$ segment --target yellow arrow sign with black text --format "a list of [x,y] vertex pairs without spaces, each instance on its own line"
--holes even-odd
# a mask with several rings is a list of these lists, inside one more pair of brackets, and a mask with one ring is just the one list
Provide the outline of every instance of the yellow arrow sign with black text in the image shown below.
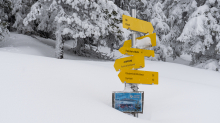
[[118,59],[115,61],[114,67],[116,71],[118,71],[124,69],[133,69],[144,68],[145,66],[144,56],[142,55],[137,55],[128,57],[124,58]]
[[[151,43],[152,47],[156,46],[156,33],[152,33],[154,34],[146,35],[141,37],[135,38],[139,40],[147,37],[149,37],[151,39]],[[131,40],[127,40],[126,42],[125,40],[123,47],[127,47],[131,48],[132,47],[132,43]]]
[[122,70],[118,75],[122,83],[126,82],[127,83],[142,84],[158,84],[158,72],[145,71],[135,70]]
[[140,32],[145,33],[147,33],[152,34],[154,30],[154,29],[151,23],[146,21],[145,21],[135,18],[125,15],[122,16],[123,22],[123,28],[124,28]]
[[132,48],[122,47],[119,49],[120,53],[127,55],[143,55],[149,57],[151,56],[154,57],[154,51],[152,50],[148,50],[140,49]]
[[125,41],[123,46],[119,50],[120,53],[127,55],[132,55],[130,56],[125,58],[117,59],[115,62],[114,67],[116,71],[121,71],[118,75],[122,83],[127,83],[140,84],[158,84],[158,72],[147,71],[133,70],[145,67],[145,61],[144,56],[150,57],[154,57],[155,55],[153,50],[145,50],[145,48],[152,47],[156,46],[156,33],[153,33],[154,29],[151,23],[146,21],[145,21],[135,18],[125,15],[123,15],[122,18],[123,24],[123,28],[130,29],[130,30],[144,33],[149,34],[144,36],[136,38],[134,46],[138,48],[132,48],[132,40],[129,40]]

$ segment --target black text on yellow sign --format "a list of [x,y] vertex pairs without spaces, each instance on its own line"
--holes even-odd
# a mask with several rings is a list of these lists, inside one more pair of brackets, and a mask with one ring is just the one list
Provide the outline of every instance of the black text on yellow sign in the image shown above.
[[[132,44],[131,40],[126,40],[122,48],[119,49],[119,50],[122,54],[129,55],[134,55],[129,57],[118,59],[116,60],[114,66],[116,71],[120,71],[119,75],[118,75],[122,83],[127,82],[125,83],[144,84],[158,84],[158,72],[145,71],[135,70],[131,70],[134,69],[142,68],[145,66],[145,62],[144,58],[145,56],[150,57],[150,56],[154,57],[154,52],[153,50],[149,50],[132,48]],[[151,44],[145,47],[152,47],[156,46],[156,33],[153,33],[154,29],[151,23],[146,21],[140,20],[129,16],[123,15],[122,20],[123,18],[123,28],[129,29],[135,31],[141,32],[143,33],[147,33],[148,35],[136,38],[140,40],[146,38],[146,37],[150,38]],[[142,40],[145,41],[147,40]]]
[[118,71],[124,69],[133,69],[144,68],[145,66],[144,55],[136,55],[134,56],[127,57],[125,58],[117,59],[115,62],[114,67],[116,71]]
[[121,70],[121,71],[118,76],[119,76],[120,79],[122,83],[126,82],[127,83],[142,84],[156,84],[157,86],[158,82],[158,72],[145,71],[135,70]]
[[119,49],[120,53],[127,55],[141,55],[149,57],[151,56],[154,57],[154,51],[152,50],[139,49],[133,48],[122,47]]
[[125,15],[122,16],[123,22],[123,28],[124,28],[140,32],[145,33],[147,33],[152,34],[154,30],[154,29],[151,23],[146,21],[145,21],[135,18]]

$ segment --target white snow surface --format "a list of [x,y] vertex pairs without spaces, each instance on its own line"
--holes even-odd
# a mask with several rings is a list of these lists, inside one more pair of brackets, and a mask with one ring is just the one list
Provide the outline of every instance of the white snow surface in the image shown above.
[[138,40],[138,38],[135,43],[135,47],[142,49],[147,48],[151,46],[151,39],[148,37]]
[[[17,37],[8,42],[0,50],[1,61],[0,70],[0,123],[123,123],[132,123],[136,122],[141,123],[219,123],[220,119],[219,115],[220,113],[220,73],[173,63],[160,62],[156,61],[145,61],[145,68],[142,70],[159,72],[159,85],[139,85],[139,90],[144,92],[144,114],[139,114],[139,118],[135,118],[131,116],[120,112],[112,108],[112,91],[123,91],[124,85],[119,81],[118,74],[113,67],[114,62],[99,61],[86,58],[82,58],[74,56],[69,56],[62,60],[53,58],[54,50],[51,46],[49,46],[30,37],[29,40],[23,41],[27,46],[30,42],[30,48],[22,46],[22,43],[16,42],[16,39],[25,39],[29,37],[16,34],[11,34]],[[68,61],[68,57],[72,59]],[[8,45],[11,41],[11,46]]]

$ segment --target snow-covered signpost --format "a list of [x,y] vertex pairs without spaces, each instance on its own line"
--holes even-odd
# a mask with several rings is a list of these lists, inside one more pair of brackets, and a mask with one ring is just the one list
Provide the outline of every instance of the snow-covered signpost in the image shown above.
[[[132,11],[132,17],[125,15],[123,15],[123,28],[129,29],[132,30],[132,39],[130,40],[125,41],[124,46],[118,50],[123,54],[128,55],[134,55],[129,57],[118,59],[116,60],[114,66],[116,71],[120,71],[119,75],[118,75],[122,83],[125,83],[125,87],[124,92],[114,92],[113,95],[113,107],[121,111],[126,113],[130,113],[134,114],[135,117],[138,117],[138,113],[143,113],[143,101],[144,95],[143,97],[143,92],[138,91],[138,84],[150,84],[150,85],[154,84],[158,85],[158,72],[144,71],[137,70],[137,69],[145,67],[144,58],[145,56],[150,57],[150,56],[154,57],[154,51],[152,50],[147,50],[143,49],[146,48],[156,46],[156,33],[153,33],[154,29],[151,23],[143,20],[136,19],[136,10],[133,6]],[[136,38],[135,30],[136,31],[144,33],[147,33],[148,35]]]

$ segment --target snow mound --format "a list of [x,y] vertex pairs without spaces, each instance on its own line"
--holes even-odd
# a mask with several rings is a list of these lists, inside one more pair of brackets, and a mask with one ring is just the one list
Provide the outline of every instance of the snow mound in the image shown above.
[[218,61],[213,59],[211,59],[203,63],[201,63],[197,65],[194,66],[196,67],[206,69],[215,71],[219,71],[220,68],[219,65]]
[[136,48],[138,48],[142,49],[150,47],[152,44],[151,43],[151,39],[148,37],[138,40],[137,38],[135,45]]

